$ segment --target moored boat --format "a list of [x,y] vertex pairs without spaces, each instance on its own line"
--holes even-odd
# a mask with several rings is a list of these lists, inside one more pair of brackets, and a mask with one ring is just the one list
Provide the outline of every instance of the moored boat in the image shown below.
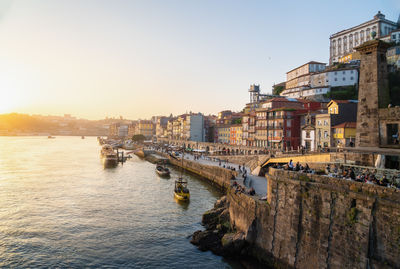
[[163,166],[159,164],[157,164],[156,169],[156,171],[159,176],[163,176],[165,177],[170,175],[170,170],[166,167]]
[[175,181],[174,196],[177,200],[184,201],[189,201],[190,197],[190,193],[188,188],[187,187],[187,181],[182,178],[179,178]]
[[102,146],[101,152],[100,154],[104,167],[115,167],[118,163],[118,157],[117,153],[113,150],[112,146],[106,144]]

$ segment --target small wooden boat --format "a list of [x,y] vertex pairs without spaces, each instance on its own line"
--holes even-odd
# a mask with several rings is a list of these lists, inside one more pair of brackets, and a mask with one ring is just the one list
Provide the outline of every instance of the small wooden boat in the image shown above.
[[85,139],[85,136],[81,136],[81,139]]
[[188,188],[187,187],[187,181],[182,178],[178,178],[175,182],[174,195],[177,200],[184,201],[189,201],[190,197],[190,193]]
[[159,176],[163,176],[165,177],[170,175],[170,170],[168,168],[158,164],[156,167],[156,171]]
[[48,135],[48,139],[54,139],[55,137],[50,135],[49,137]]

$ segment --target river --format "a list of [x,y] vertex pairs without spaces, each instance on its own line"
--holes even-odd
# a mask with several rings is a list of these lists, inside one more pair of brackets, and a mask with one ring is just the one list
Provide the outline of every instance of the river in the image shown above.
[[158,177],[154,170],[155,166],[134,156],[124,164],[112,169],[103,169],[99,156],[100,147],[95,137],[58,137],[52,140],[45,137],[0,137],[0,267],[60,267],[77,268],[86,267],[97,268],[101,267],[114,268],[241,268],[238,264],[207,252],[202,252],[190,243],[189,237],[194,231],[202,229],[201,222],[202,213],[211,208],[221,193],[200,178],[185,173],[184,177],[188,180],[191,193],[190,204],[178,204],[173,197],[173,184],[180,171],[172,169],[172,177],[168,179]]

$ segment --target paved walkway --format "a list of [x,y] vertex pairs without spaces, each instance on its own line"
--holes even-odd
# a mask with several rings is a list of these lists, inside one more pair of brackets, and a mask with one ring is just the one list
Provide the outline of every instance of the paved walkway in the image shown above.
[[[266,196],[267,190],[267,178],[263,177],[251,175],[250,167],[244,167],[247,171],[247,177],[245,181],[243,179],[243,173],[239,173],[236,179],[237,183],[243,186],[248,190],[252,187],[255,189],[256,195],[261,196],[261,197]],[[224,161],[220,162],[214,158],[210,158],[206,157],[195,160],[193,155],[189,154],[185,154],[184,157],[187,160],[195,161],[206,165],[210,165],[222,167],[225,165],[225,167],[229,167],[234,168],[239,172],[239,166],[240,165]]]

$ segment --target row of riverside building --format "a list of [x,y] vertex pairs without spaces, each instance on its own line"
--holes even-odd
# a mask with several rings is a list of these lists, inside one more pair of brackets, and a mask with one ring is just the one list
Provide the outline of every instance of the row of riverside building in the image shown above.
[[357,116],[357,98],[359,75],[360,55],[354,48],[372,39],[379,39],[392,44],[386,55],[391,72],[400,68],[400,16],[397,22],[387,20],[383,14],[379,12],[371,20],[331,35],[329,52],[330,56],[329,64],[315,61],[310,61],[291,70],[286,73],[286,81],[273,86],[272,94],[262,94],[259,85],[251,85],[249,89],[250,100],[240,112],[226,110],[219,112],[217,116],[191,112],[177,116],[155,116],[150,120],[139,120],[126,123],[116,123],[110,127],[110,137],[131,137],[136,134],[142,134],[149,140],[154,140],[162,138],[172,140],[184,140],[202,142],[210,142],[234,145],[241,145],[262,148],[271,148],[285,150],[295,150],[302,148],[312,151],[323,148],[341,146],[353,146],[355,141]]

